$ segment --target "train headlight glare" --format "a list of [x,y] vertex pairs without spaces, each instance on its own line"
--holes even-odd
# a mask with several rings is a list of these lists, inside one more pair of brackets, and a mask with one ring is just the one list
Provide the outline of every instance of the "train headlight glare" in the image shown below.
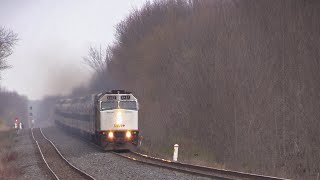
[[129,131],[126,132],[126,137],[129,138],[131,138],[131,132]]
[[113,132],[109,132],[108,134],[108,138],[112,139],[114,137],[114,133]]
[[117,117],[116,121],[117,119],[117,124],[123,123],[122,122],[122,113],[121,112],[117,112]]

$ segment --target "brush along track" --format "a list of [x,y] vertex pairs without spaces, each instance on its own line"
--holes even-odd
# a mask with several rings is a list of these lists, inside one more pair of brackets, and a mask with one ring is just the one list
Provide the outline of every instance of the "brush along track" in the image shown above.
[[77,168],[70,163],[63,157],[59,151],[55,146],[50,140],[46,138],[42,132],[41,128],[34,128],[32,129],[31,130],[32,136],[37,145],[38,148],[41,155],[41,156],[53,177],[53,178],[58,180],[63,179],[70,180],[87,179],[94,180],[94,178],[86,173]]
[[130,152],[112,152],[117,155],[137,162],[151,165],[165,168],[190,174],[217,179],[222,179],[226,180],[235,179],[246,179],[269,180],[283,180],[282,178],[252,174],[234,171],[225,170],[208,167],[202,166],[193,165],[184,163],[177,162],[173,162],[168,160],[157,158],[135,152],[134,152],[128,151]]

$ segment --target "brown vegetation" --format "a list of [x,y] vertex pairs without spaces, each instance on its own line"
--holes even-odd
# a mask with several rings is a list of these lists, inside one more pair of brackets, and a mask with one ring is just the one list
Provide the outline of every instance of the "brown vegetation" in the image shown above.
[[[148,3],[141,9],[134,12],[117,26],[117,42],[112,48],[112,59],[104,69],[96,75],[92,82],[90,92],[101,91],[112,88],[121,88],[133,91],[140,101],[140,129],[145,138],[145,145],[155,151],[162,150],[170,154],[173,143],[180,144],[181,155],[194,154],[207,160],[222,164],[229,168],[271,175],[299,178],[311,177],[320,172],[320,155],[319,150],[320,138],[320,104],[319,87],[320,67],[319,60],[320,6],[319,1],[279,1],[275,0],[259,1],[240,0],[228,1],[222,0],[194,1],[170,0]],[[79,94],[86,92],[78,89]]]
[[14,162],[17,159],[18,155],[17,153],[13,151],[13,147],[15,134],[15,131],[0,131],[0,175],[0,179],[7,179],[16,177],[22,173],[10,162]]
[[26,97],[22,96],[21,96],[15,92],[6,91],[6,90],[0,88],[0,121],[2,121],[5,126],[12,128],[14,124],[15,117],[19,118],[20,121],[26,125],[28,124],[28,106],[28,101]]
[[[16,135],[16,131],[11,129],[16,118],[19,118],[20,122],[27,124],[27,98],[19,95],[15,92],[8,91],[0,87],[0,179],[14,179],[18,177],[21,173],[17,166],[12,164],[17,159],[18,155],[13,149],[14,143],[17,141],[13,139]],[[7,57],[13,53],[13,48],[18,39],[17,38],[17,34],[0,26],[0,72],[5,69],[10,68],[7,62]]]
[[[16,117],[22,119],[22,122],[26,124],[27,111],[27,98],[19,95],[18,94],[14,92],[6,91],[7,90],[1,88],[1,83],[0,86],[0,129],[2,129],[6,127],[12,127],[14,120]],[[18,41],[17,34],[10,30],[3,28],[5,27],[0,27],[0,73],[2,72],[1,71],[10,67],[7,62],[7,57],[11,55],[13,52],[13,48],[17,41]],[[1,75],[0,78],[1,80]]]

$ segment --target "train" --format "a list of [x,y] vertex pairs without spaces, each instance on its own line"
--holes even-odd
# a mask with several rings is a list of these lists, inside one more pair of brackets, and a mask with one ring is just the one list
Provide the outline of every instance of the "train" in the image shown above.
[[137,98],[130,92],[123,90],[112,90],[107,92],[95,94],[92,94],[88,96],[75,98],[61,99],[56,103],[54,117],[56,125],[61,127],[66,130],[82,136],[97,144],[106,150],[132,150],[137,148],[139,144],[138,112],[139,106]]

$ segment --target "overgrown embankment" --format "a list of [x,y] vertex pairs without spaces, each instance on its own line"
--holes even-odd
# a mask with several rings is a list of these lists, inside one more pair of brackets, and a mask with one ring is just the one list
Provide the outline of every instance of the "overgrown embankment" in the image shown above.
[[15,92],[5,90],[0,87],[0,121],[7,127],[8,127],[12,128],[14,124],[16,118],[18,118],[27,128],[28,122],[28,99],[24,96],[19,95]]
[[[0,130],[0,175],[0,179],[5,179],[17,177],[21,174],[21,171],[15,166],[13,166],[12,162],[16,161],[18,156],[18,154],[14,151],[12,150],[14,149],[13,147],[15,142],[14,139],[16,135],[16,132],[12,130]],[[2,128],[0,124],[0,128],[4,129]]]
[[112,56],[107,68],[98,74],[92,82],[90,91],[102,91],[108,88],[123,88],[134,92],[140,101],[140,128],[147,146],[155,152],[162,153],[171,153],[172,144],[178,143],[182,152],[189,155],[194,155],[194,159],[205,160],[221,164],[229,168],[271,175],[290,177],[312,177],[320,171],[320,156],[319,152],[320,136],[320,110],[320,84],[319,41],[320,25],[318,18],[320,5],[318,1],[251,1],[247,0],[179,1],[159,1],[148,3],[141,9],[133,12],[117,26],[116,44],[111,47]]

